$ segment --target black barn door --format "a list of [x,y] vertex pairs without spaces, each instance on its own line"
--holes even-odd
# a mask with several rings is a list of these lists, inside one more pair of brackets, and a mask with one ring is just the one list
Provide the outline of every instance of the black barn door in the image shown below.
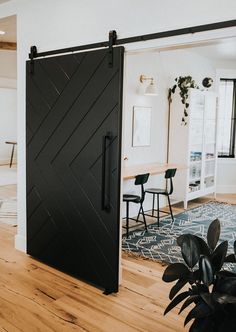
[[27,98],[26,102],[27,140],[27,253],[40,260],[59,269],[105,289],[108,292],[118,292],[119,257],[120,166],[121,152],[122,89],[123,79],[123,46],[113,49],[113,67],[109,67],[108,50],[99,50],[34,60],[33,65],[27,60]]

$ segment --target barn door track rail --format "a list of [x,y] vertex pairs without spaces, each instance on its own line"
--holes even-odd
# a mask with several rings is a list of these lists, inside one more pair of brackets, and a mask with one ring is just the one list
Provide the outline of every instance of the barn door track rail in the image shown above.
[[121,39],[117,39],[117,34],[115,30],[109,31],[109,39],[106,41],[89,44],[82,45],[73,47],[59,49],[48,51],[38,53],[36,46],[31,46],[31,50],[29,54],[29,58],[32,64],[33,69],[33,61],[35,58],[44,57],[66,53],[75,52],[86,50],[95,49],[106,47],[110,48],[109,49],[109,67],[112,67],[113,59],[113,53],[112,49],[114,45],[115,46],[138,42],[164,38],[183,35],[187,34],[191,34],[226,28],[235,27],[236,25],[236,20],[228,20],[230,21],[225,21],[195,26],[165,31],[143,35],[135,36]]

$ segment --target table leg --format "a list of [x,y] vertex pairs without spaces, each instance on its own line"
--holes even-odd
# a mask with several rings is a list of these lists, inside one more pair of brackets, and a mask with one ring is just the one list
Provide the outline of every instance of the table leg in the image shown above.
[[11,168],[13,160],[14,153],[15,145],[16,144],[13,144],[11,156],[10,163],[10,168]]

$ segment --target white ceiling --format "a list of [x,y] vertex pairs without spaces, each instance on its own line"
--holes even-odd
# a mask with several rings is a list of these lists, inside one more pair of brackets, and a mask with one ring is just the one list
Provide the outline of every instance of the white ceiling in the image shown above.
[[215,61],[235,61],[236,63],[236,37],[234,38],[229,38],[223,39],[213,43],[210,43],[200,46],[197,45],[189,49],[191,51]]
[[0,20],[0,30],[6,31],[4,35],[0,35],[0,42],[16,42],[16,16],[11,16],[1,19]]
[[4,4],[3,3],[11,1],[12,0],[0,0],[0,4]]

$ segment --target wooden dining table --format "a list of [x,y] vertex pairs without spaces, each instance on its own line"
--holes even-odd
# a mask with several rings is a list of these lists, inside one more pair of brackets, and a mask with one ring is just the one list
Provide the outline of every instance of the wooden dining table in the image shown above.
[[123,168],[123,179],[126,180],[135,178],[135,176],[139,174],[150,173],[150,175],[156,175],[165,173],[166,170],[171,168],[175,168],[179,171],[180,170],[185,170],[189,167],[187,165],[179,164],[158,163],[157,163],[151,163],[147,164],[143,164],[131,166],[127,166]]

